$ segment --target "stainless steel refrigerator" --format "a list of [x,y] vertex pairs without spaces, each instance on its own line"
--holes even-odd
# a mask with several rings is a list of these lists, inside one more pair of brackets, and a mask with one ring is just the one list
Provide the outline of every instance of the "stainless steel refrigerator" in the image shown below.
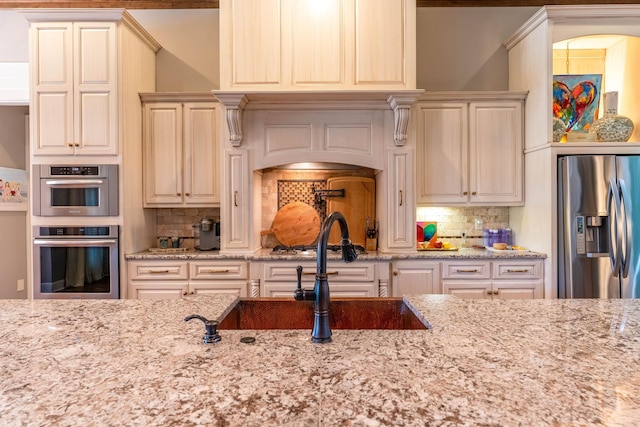
[[640,156],[588,155],[560,157],[558,167],[559,176],[558,185],[558,220],[559,254],[558,266],[559,286],[559,298],[640,298],[640,201]]

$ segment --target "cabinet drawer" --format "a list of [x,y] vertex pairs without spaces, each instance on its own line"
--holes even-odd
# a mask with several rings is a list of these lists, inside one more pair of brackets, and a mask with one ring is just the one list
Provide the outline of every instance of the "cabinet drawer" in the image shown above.
[[245,261],[197,261],[189,263],[190,277],[193,280],[204,280],[227,279],[248,279],[248,263]]
[[472,261],[451,261],[449,262],[444,262],[443,265],[442,278],[447,279],[458,278],[456,279],[468,278],[479,279],[483,278],[490,279],[490,261],[477,261],[479,262]]
[[138,262],[128,261],[128,274],[130,280],[183,280],[188,278],[188,266],[187,262],[182,261],[154,261]]
[[[265,263],[263,266],[263,272],[262,276],[264,281],[297,282],[297,276],[296,267],[299,265],[303,266],[303,282],[315,281],[317,263]],[[375,265],[371,263],[359,263],[355,264],[335,263],[327,263],[327,272],[330,282],[336,282],[373,281],[375,278]]]
[[506,279],[510,280],[525,279],[540,279],[542,276],[542,261],[531,261],[523,260],[515,262],[498,261],[494,261],[493,266],[493,279]]

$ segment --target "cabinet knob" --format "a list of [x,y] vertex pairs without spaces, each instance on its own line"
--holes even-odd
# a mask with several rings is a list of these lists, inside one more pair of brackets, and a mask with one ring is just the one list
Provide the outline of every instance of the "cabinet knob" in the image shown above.
[[492,295],[492,291],[490,290],[488,290],[487,293],[487,295]]
[[468,191],[464,191],[463,194],[464,195],[468,195]]
[[477,193],[478,192],[474,191],[473,190],[472,195],[476,196],[474,195],[477,195]]
[[399,272],[397,271],[393,271],[393,275],[395,276],[399,275]]
[[181,193],[177,192],[179,193],[176,193],[177,196],[181,196]]
[[79,147],[81,145],[79,143],[75,143],[74,145],[75,147]]
[[495,295],[498,295],[499,293],[499,291],[495,290],[497,291],[493,291],[494,296]]
[[188,193],[187,191],[185,194],[186,197],[189,197],[190,195],[189,191]]

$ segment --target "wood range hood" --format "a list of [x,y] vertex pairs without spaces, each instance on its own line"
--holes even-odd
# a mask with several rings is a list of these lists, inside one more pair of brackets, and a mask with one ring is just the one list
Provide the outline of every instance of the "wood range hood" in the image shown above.
[[[411,106],[425,90],[419,89],[408,90],[339,90],[295,91],[213,91],[214,96],[226,107],[226,117],[229,134],[229,143],[234,147],[242,146],[244,138],[244,129],[243,116],[246,111],[273,111],[277,110],[292,111],[313,111],[319,114],[330,111],[342,111],[345,116],[349,116],[349,111],[376,110],[393,112],[393,140],[396,146],[406,145]],[[354,123],[360,119],[354,116]]]

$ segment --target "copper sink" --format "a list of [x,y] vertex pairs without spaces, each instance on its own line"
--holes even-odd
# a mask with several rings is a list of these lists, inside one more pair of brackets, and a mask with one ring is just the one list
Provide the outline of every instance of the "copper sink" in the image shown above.
[[[335,329],[372,329],[405,330],[430,329],[409,308],[401,298],[332,298],[330,308],[330,328]],[[314,316],[312,301],[296,301],[292,299],[278,298],[266,298],[264,299],[240,299],[236,306],[219,322],[219,329],[312,329]]]

